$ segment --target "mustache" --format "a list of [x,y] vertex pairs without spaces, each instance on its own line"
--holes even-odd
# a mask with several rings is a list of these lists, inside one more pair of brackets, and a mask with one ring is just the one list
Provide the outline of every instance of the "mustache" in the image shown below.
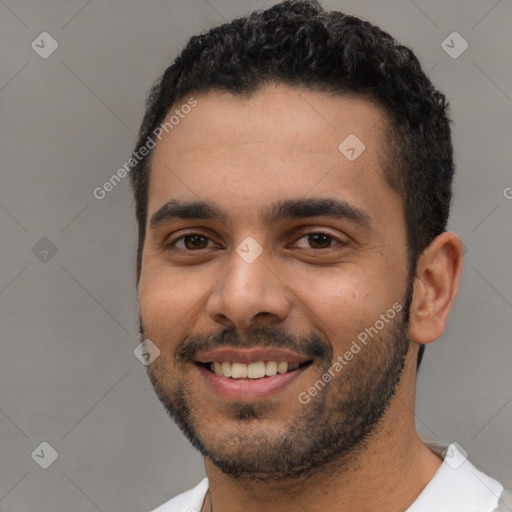
[[177,361],[194,362],[194,356],[199,352],[212,350],[225,347],[241,348],[268,347],[292,350],[310,359],[332,359],[333,351],[331,345],[314,333],[304,337],[296,337],[287,332],[284,328],[264,326],[252,329],[243,333],[232,327],[210,334],[186,336],[177,347],[175,355]]
[[[267,347],[291,350],[309,359],[317,359],[327,361],[331,361],[333,357],[333,349],[330,343],[315,333],[303,336],[294,336],[283,327],[267,326],[260,326],[247,329],[242,332],[233,327],[228,327],[212,333],[185,336],[178,344],[175,351],[175,358],[177,362],[194,362],[196,353],[227,347],[240,348]],[[139,322],[141,335],[144,340],[144,326],[140,317]]]

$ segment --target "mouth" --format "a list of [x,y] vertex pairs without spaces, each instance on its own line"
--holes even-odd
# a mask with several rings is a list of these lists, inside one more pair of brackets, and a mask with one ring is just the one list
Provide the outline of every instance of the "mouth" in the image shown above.
[[260,347],[254,347],[250,349],[238,349],[226,347],[208,352],[199,354],[194,361],[202,377],[203,382],[211,392],[218,397],[230,400],[251,400],[268,398],[286,390],[315,362],[306,356],[289,350]]
[[250,380],[261,379],[277,375],[281,375],[292,372],[310,365],[312,360],[302,362],[290,361],[260,361],[249,363],[226,361],[216,361],[204,363],[197,363],[218,376],[234,379],[245,379]]

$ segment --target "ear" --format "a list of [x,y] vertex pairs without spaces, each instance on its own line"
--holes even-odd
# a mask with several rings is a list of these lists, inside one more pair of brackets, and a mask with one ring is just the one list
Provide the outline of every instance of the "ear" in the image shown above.
[[454,232],[444,232],[435,238],[422,254],[418,260],[414,282],[410,318],[410,340],[422,344],[426,344],[434,341],[441,337],[445,329],[446,321],[456,296],[461,278],[463,259],[463,251],[461,239]]

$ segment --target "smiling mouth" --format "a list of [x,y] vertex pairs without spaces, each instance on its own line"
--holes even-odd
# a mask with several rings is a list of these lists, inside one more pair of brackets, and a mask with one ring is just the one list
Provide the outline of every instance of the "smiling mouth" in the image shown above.
[[301,363],[297,362],[275,361],[262,361],[250,363],[246,363],[223,361],[224,362],[217,361],[205,363],[197,363],[204,367],[211,372],[219,376],[234,379],[244,379],[248,380],[276,376],[274,375],[288,373],[310,365],[312,360]]

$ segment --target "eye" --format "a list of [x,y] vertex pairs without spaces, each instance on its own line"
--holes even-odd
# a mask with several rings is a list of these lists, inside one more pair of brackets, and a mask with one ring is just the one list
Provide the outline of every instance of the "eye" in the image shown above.
[[211,238],[204,234],[196,232],[189,232],[179,237],[178,237],[166,244],[166,248],[170,249],[175,247],[181,250],[192,251],[204,249],[208,248],[208,242],[212,242]]
[[[334,241],[339,243],[337,245],[343,246],[347,244],[346,243],[330,234],[326,232],[320,231],[316,231],[305,234],[298,239],[296,243],[299,247],[303,248],[322,249],[327,249],[332,247],[331,243]],[[301,240],[306,240],[302,245],[297,243]]]
[[[295,242],[295,246],[306,249],[324,250],[337,246],[344,246],[348,244],[327,232],[321,231],[313,231],[304,234]],[[210,248],[214,242],[209,236],[199,232],[189,232],[173,239],[166,244],[166,249],[176,249],[184,251],[192,252]]]

